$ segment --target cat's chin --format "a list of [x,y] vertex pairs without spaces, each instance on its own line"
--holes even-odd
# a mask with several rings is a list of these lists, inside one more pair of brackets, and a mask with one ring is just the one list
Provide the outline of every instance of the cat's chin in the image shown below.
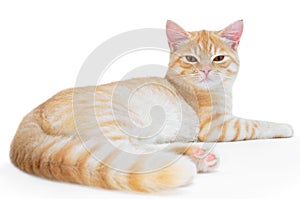
[[200,89],[205,90],[210,90],[215,89],[221,86],[220,85],[220,84],[209,79],[206,79],[196,82],[196,86]]

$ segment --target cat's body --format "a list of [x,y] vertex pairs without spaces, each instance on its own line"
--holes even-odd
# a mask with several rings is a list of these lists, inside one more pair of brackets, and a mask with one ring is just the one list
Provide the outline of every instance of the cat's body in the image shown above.
[[[169,168],[154,172],[152,176],[147,173],[148,165],[144,165],[145,168],[136,169],[141,172],[145,170],[146,174],[140,175],[115,171],[103,165],[111,163],[105,160],[103,164],[97,160],[102,158],[90,154],[105,151],[105,157],[123,156],[127,158],[125,152],[135,153],[139,154],[145,152],[158,153],[153,155],[146,164],[162,164],[157,167],[164,167],[172,161],[178,158],[175,152],[170,152],[177,149],[179,154],[185,152],[190,144],[184,145],[175,142],[192,142],[197,140],[198,117],[191,107],[179,96],[180,107],[177,101],[169,101],[173,94],[162,90],[162,86],[176,92],[175,88],[165,79],[154,77],[153,78],[133,79],[117,83],[113,83],[96,87],[89,87],[70,89],[60,92],[28,114],[22,122],[12,145],[11,153],[12,161],[26,172],[52,179],[85,184],[92,186],[99,186],[110,189],[121,189],[141,191],[154,191],[169,187],[182,185],[190,181],[196,172],[194,164],[184,158]],[[138,138],[134,140],[134,129],[130,127],[132,121],[128,120],[127,112],[117,111],[119,115],[114,116],[111,100],[113,90],[119,88],[131,91],[135,90],[143,84],[150,85],[144,90],[137,91],[134,101],[145,101],[151,99],[152,104],[136,103],[131,104],[131,109],[136,112],[129,118],[140,124],[149,122],[146,116],[145,108],[151,107],[155,104],[160,104],[165,110],[169,110],[168,115],[175,115],[174,119],[169,121],[164,127],[163,132],[149,139]],[[116,110],[124,109],[123,93],[116,93]],[[143,166],[144,159],[139,159],[138,156],[128,163],[133,170],[135,165],[141,167]],[[174,143],[169,152],[160,151],[167,146],[162,143]],[[199,170],[209,170],[209,165],[199,164]],[[190,117],[180,120],[181,111],[185,112],[181,114]],[[105,139],[109,139],[114,147],[109,147]],[[124,158],[117,162],[122,168],[124,162]],[[128,135],[122,131],[119,125],[127,129]],[[177,126],[183,124],[180,134]],[[152,135],[145,131],[139,134]],[[183,173],[177,170],[188,170]],[[194,151],[198,151],[198,145]],[[102,133],[106,138],[101,137]],[[122,117],[122,121],[117,119]],[[94,104],[94,96],[96,104]]]
[[[165,78],[154,77],[133,79],[99,86],[70,89],[60,92],[28,114],[21,123],[11,146],[11,161],[24,171],[51,179],[101,187],[109,189],[130,190],[146,192],[156,191],[188,184],[197,172],[209,171],[217,166],[218,158],[200,147],[195,141],[229,141],[292,136],[292,130],[288,125],[242,119],[233,116],[231,112],[231,88],[239,67],[239,63],[236,51],[242,28],[242,21],[236,22],[222,31],[214,32],[210,31],[186,32],[174,23],[169,21],[167,27],[167,31],[171,52],[169,68]],[[154,106],[160,106],[164,111],[157,110],[153,111]]]

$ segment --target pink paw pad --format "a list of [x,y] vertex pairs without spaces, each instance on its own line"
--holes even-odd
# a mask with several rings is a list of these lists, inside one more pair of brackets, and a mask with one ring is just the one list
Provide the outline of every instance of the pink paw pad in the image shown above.
[[198,157],[204,154],[205,152],[205,151],[201,149],[196,149],[198,150],[195,150],[194,154],[197,158]]
[[216,159],[216,156],[212,154],[210,154],[206,156],[205,161],[210,162]]

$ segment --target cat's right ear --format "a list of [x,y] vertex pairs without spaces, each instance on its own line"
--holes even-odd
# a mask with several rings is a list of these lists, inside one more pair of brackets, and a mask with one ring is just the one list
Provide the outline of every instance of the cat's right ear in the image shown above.
[[174,51],[178,49],[178,47],[185,43],[189,40],[189,33],[187,32],[182,28],[174,22],[170,20],[168,20],[166,24],[166,32],[168,40],[169,48],[170,46],[171,51]]
[[221,37],[225,39],[225,42],[229,44],[234,50],[236,50],[239,44],[240,40],[243,30],[243,20],[239,20],[231,24],[224,29],[218,32]]

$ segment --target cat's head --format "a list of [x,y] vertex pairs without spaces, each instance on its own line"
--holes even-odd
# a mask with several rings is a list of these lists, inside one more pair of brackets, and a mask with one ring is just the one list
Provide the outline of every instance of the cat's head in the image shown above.
[[218,31],[210,31],[204,30],[192,32],[188,32],[172,21],[168,21],[166,27],[166,31],[171,54],[170,55],[170,59],[168,75],[174,80],[178,78],[195,87],[203,89],[212,89],[217,86],[232,85],[233,82],[238,72],[239,64],[237,49],[243,30],[243,21],[241,20],[233,23],[222,30]]

